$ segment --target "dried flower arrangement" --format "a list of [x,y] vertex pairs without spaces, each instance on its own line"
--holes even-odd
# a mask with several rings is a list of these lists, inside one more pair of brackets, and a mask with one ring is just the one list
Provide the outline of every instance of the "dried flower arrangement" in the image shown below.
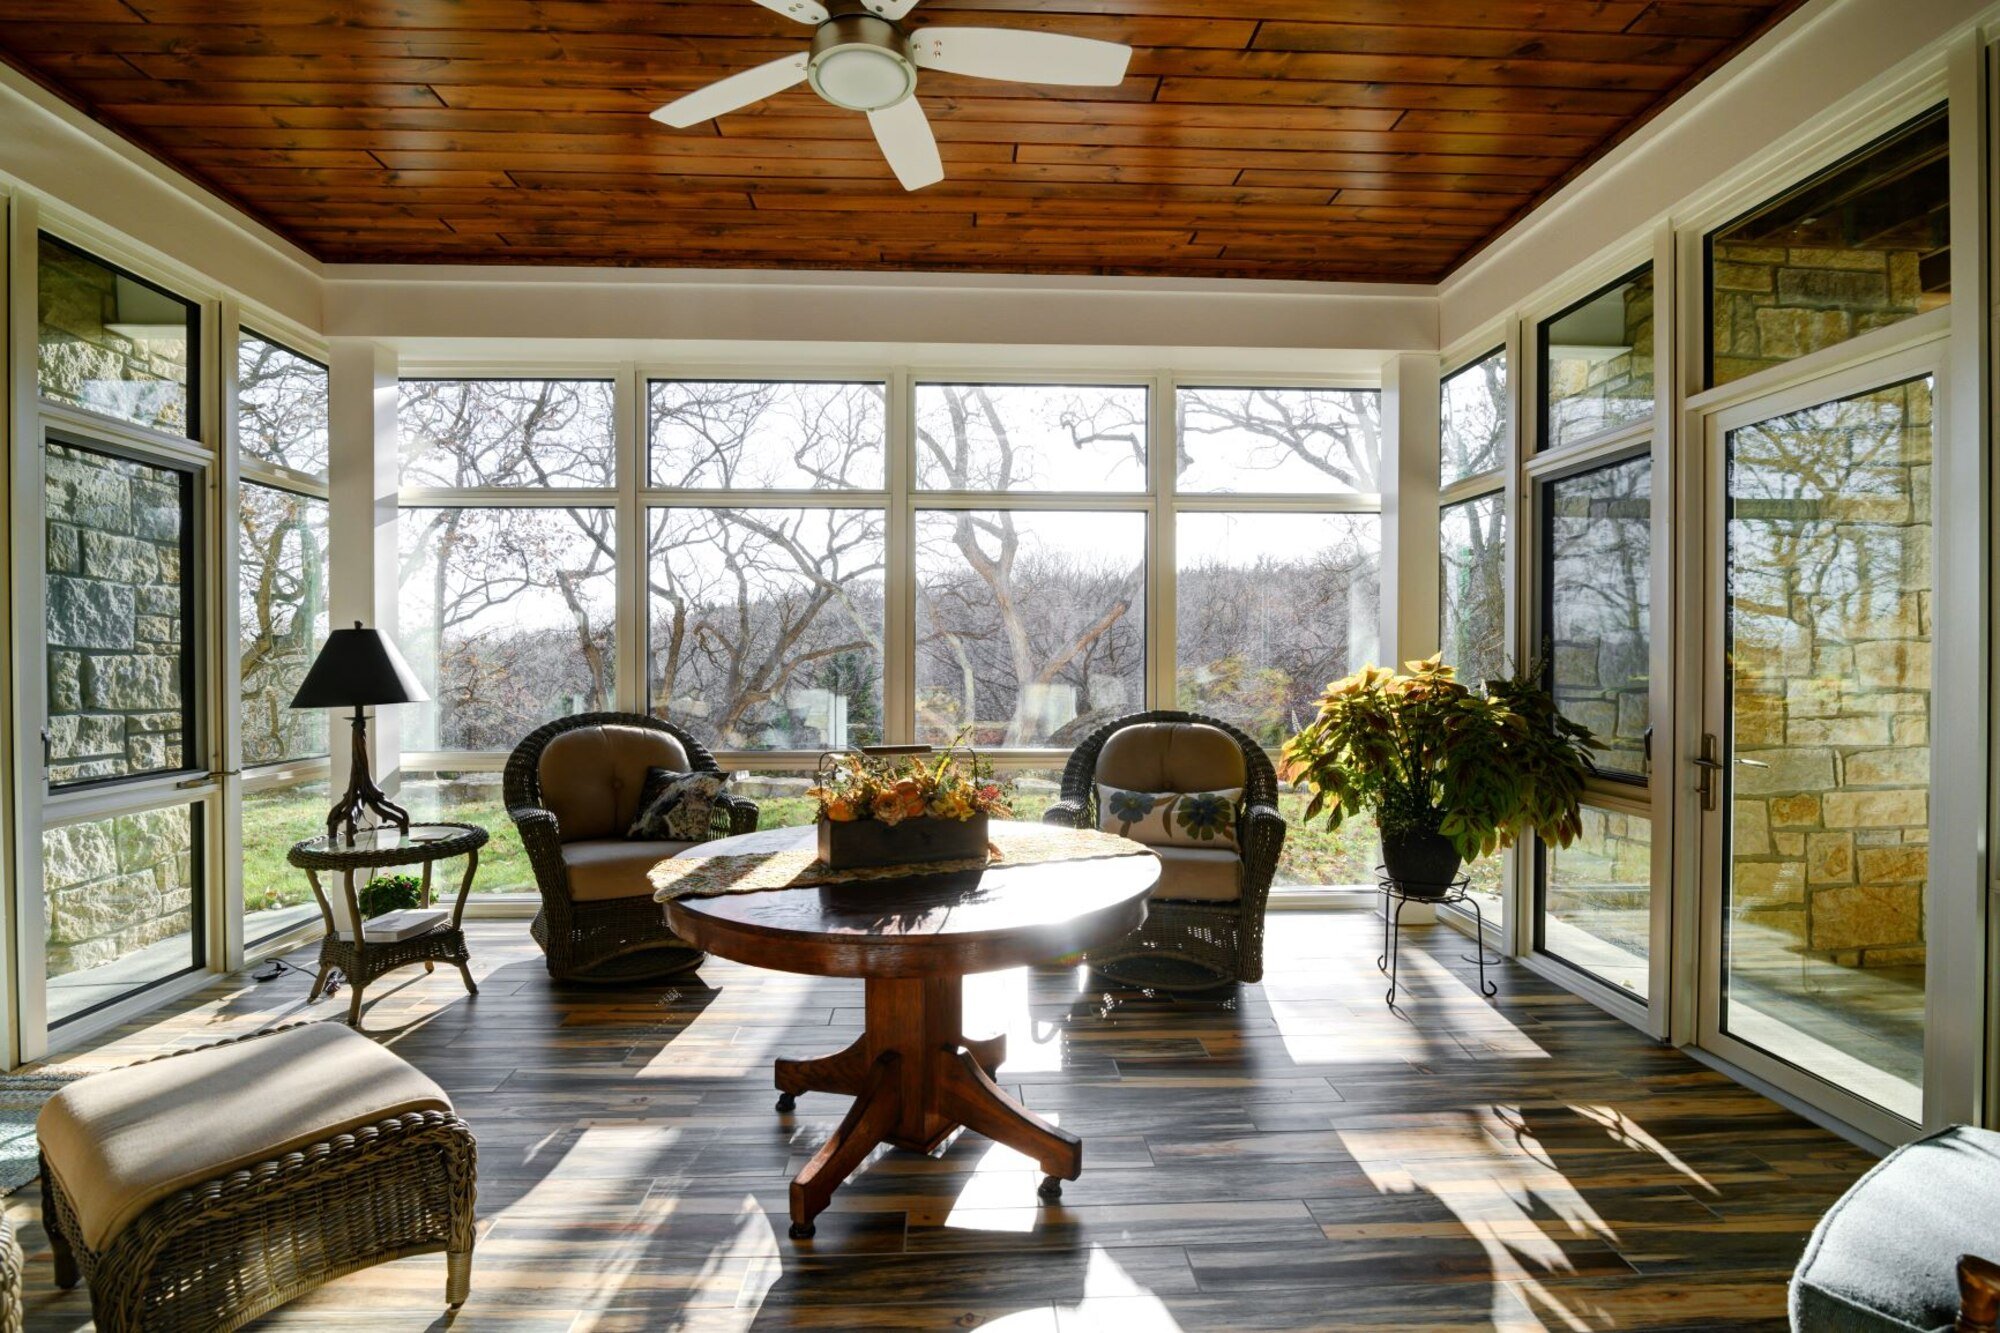
[[928,747],[885,747],[871,751],[831,753],[822,757],[817,782],[807,793],[817,801],[819,857],[827,865],[839,868],[975,858],[986,854],[988,817],[1010,818],[1006,785],[996,780],[989,763],[955,743],[934,757]]
[[1007,786],[996,779],[988,762],[955,744],[932,759],[929,752],[838,752],[823,757],[817,783],[806,793],[818,803],[819,818],[842,823],[871,819],[892,827],[908,819],[927,817],[964,822],[980,815],[1010,818]]

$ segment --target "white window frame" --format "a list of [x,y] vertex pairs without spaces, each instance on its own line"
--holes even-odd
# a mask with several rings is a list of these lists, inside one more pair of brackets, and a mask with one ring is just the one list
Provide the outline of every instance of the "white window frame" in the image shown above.
[[[973,361],[768,361],[643,359],[615,362],[510,356],[488,360],[428,359],[412,352],[397,365],[398,380],[495,379],[606,379],[615,383],[616,459],[613,487],[553,490],[510,487],[400,489],[398,507],[609,507],[615,510],[619,570],[616,707],[645,713],[651,685],[645,567],[653,509],[674,507],[879,508],[885,512],[888,562],[882,672],[885,742],[906,742],[915,734],[915,516],[923,510],[1101,511],[1143,514],[1147,527],[1145,708],[1168,707],[1176,696],[1174,519],[1181,513],[1381,514],[1381,494],[1179,493],[1174,472],[1177,392],[1182,388],[1271,388],[1379,392],[1380,384],[1361,374],[1259,374],[1074,366],[1058,371]],[[650,483],[649,385],[654,380],[882,383],[887,396],[885,488],[853,491],[763,490],[656,487]],[[1149,467],[1144,488],[1127,491],[923,491],[915,488],[915,388],[920,383],[1132,386],[1147,391]],[[403,749],[402,773],[501,771],[506,752]],[[724,769],[809,774],[818,761],[818,752],[715,749]],[[1021,747],[987,753],[1001,772],[1062,771],[1071,751],[1068,747]],[[529,893],[476,893],[467,904],[471,915],[519,915],[537,901]]]

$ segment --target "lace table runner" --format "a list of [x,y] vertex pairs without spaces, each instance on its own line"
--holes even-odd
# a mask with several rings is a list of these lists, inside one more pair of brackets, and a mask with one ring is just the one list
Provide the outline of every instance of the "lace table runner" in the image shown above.
[[968,871],[994,866],[1011,866],[1147,854],[1150,849],[1133,840],[1097,830],[1070,830],[1051,826],[995,827],[985,858],[969,858],[836,870],[819,861],[815,849],[700,857],[679,857],[662,861],[648,873],[658,901],[900,878],[914,875]]

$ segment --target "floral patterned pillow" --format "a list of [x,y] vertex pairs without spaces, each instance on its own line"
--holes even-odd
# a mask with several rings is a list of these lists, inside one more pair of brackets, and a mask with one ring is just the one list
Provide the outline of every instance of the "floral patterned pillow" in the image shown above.
[[726,781],[720,774],[712,772],[683,773],[659,767],[649,768],[639,803],[639,813],[625,833],[628,839],[687,841],[702,841],[710,838],[715,807]]
[[1155,793],[1114,788],[1101,783],[1097,785],[1099,828],[1151,845],[1188,846],[1238,851],[1237,824],[1243,788],[1187,793]]

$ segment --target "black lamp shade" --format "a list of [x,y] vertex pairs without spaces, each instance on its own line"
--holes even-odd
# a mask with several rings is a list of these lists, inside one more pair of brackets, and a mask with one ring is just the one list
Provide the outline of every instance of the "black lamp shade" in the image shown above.
[[427,702],[429,697],[393,644],[376,629],[364,628],[358,620],[353,628],[333,630],[290,704],[292,708],[328,708]]

